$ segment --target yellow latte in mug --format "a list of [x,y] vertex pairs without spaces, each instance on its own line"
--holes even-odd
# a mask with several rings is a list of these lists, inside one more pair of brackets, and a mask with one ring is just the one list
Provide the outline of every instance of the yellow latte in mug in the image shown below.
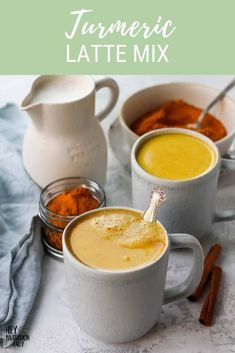
[[68,237],[68,246],[72,254],[83,263],[92,268],[108,270],[124,270],[140,266],[154,261],[163,253],[167,245],[167,238],[165,230],[161,224],[144,221],[141,213],[129,210],[119,209],[103,209],[89,215],[82,217],[80,221],[72,228]]
[[137,152],[136,158],[139,165],[150,174],[160,178],[174,180],[184,180],[193,178],[202,174],[215,164],[215,154],[211,147],[204,141],[194,136],[181,133],[169,133],[154,136],[142,144]]

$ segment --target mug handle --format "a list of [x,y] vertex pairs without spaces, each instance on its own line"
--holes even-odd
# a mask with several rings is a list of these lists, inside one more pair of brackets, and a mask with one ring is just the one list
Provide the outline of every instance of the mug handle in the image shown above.
[[119,96],[119,88],[117,83],[116,82],[116,81],[109,77],[105,77],[95,82],[95,88],[96,92],[103,88],[109,88],[111,95],[108,102],[106,107],[99,112],[96,116],[96,117],[100,122],[109,114],[116,104]]
[[[214,218],[213,221],[216,222],[221,222],[226,221],[235,220],[235,210],[230,209],[232,210],[216,211],[215,212]],[[221,158],[221,167],[223,167],[230,171],[235,171],[235,159],[231,158],[226,158],[226,155]]]
[[230,171],[235,171],[235,159],[229,156],[229,154],[227,154],[222,157],[221,158],[221,166],[225,168]]
[[190,273],[186,279],[181,283],[169,288],[165,289],[164,298],[164,304],[165,304],[185,298],[192,294],[199,282],[201,278],[203,269],[204,259],[203,251],[199,242],[196,238],[188,234],[169,234],[170,244],[170,249],[184,248],[188,248],[192,250],[193,260],[193,264]]

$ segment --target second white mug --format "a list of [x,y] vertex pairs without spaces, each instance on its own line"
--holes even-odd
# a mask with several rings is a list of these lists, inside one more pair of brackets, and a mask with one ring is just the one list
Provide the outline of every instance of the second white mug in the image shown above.
[[[210,231],[211,224],[215,221],[222,221],[235,219],[235,210],[229,210],[220,212],[215,210],[215,202],[217,190],[218,179],[222,162],[229,169],[229,160],[221,159],[217,146],[207,137],[194,131],[177,128],[168,128],[150,132],[144,135],[137,140],[132,149],[131,157],[132,179],[132,188],[133,206],[138,209],[143,210],[147,207],[150,193],[153,187],[159,184],[163,185],[167,190],[168,197],[170,202],[163,204],[159,212],[159,221],[164,224],[168,232],[184,232],[192,234],[199,239]],[[148,173],[139,165],[136,159],[137,152],[141,145],[147,140],[155,136],[170,133],[182,133],[196,137],[206,142],[211,147],[215,154],[215,161],[214,165],[202,174],[189,180],[170,180],[159,178]]]

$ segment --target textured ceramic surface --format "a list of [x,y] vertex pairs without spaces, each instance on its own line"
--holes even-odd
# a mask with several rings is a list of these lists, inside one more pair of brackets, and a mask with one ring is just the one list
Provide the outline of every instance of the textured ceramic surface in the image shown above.
[[[132,192],[133,206],[138,209],[143,210],[147,208],[150,193],[153,187],[159,184],[167,188],[168,202],[164,203],[159,211],[159,219],[166,228],[168,232],[184,232],[192,234],[199,239],[204,235],[209,233],[212,222],[217,217],[217,220],[222,220],[228,217],[235,219],[235,211],[228,211],[223,214],[218,212],[217,216],[215,214],[215,201],[219,174],[220,172],[221,160],[218,149],[213,142],[204,136],[196,132],[177,128],[163,129],[151,132],[140,137],[133,146],[131,156],[132,178]],[[143,142],[154,136],[163,134],[176,133],[176,132],[183,133],[197,137],[208,143],[214,151],[216,157],[216,161],[213,167],[203,174],[195,178],[189,180],[175,181],[158,178],[149,174],[140,167],[136,160],[136,153]]]
[[[203,265],[203,253],[199,242],[192,236],[185,234],[170,234],[167,243],[167,247],[159,259],[148,265],[123,271],[109,271],[92,269],[78,261],[70,252],[67,245],[67,240],[71,230],[84,216],[79,216],[70,223],[66,228],[63,235],[63,247],[64,261],[71,309],[74,319],[81,329],[93,337],[105,342],[112,343],[121,343],[135,340],[142,336],[152,328],[157,322],[161,307],[163,303],[168,303],[185,298],[192,293],[197,286],[201,277]],[[186,248],[192,250],[193,260],[192,270],[189,277],[174,287],[168,288],[165,292],[165,282],[168,264],[169,250],[176,248]],[[96,214],[97,210],[88,212],[90,214]]]
[[[39,186],[44,187],[52,181],[62,178],[74,176],[86,177],[95,181],[101,185],[104,185],[106,177],[107,161],[107,149],[105,137],[99,122],[108,115],[116,103],[118,98],[118,87],[114,80],[110,78],[105,78],[94,83],[91,77],[87,76],[41,76],[35,81],[29,94],[22,103],[21,109],[27,111],[31,119],[31,121],[24,137],[23,150],[23,161],[26,170],[31,177]],[[109,88],[111,92],[108,102],[104,104],[105,108],[95,116],[95,104],[96,92],[102,88]],[[60,89],[69,85],[69,94],[66,101]],[[57,97],[58,90],[58,101],[54,101]]]

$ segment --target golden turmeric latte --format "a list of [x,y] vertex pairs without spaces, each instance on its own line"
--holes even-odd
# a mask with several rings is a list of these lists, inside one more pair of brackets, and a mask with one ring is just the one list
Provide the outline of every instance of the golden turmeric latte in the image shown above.
[[144,221],[140,212],[122,209],[103,209],[96,212],[85,216],[72,228],[68,237],[68,247],[74,256],[83,263],[92,268],[110,270],[123,270],[141,266],[152,262],[159,258],[166,248],[167,244],[167,238],[165,230],[160,223],[150,222]]

